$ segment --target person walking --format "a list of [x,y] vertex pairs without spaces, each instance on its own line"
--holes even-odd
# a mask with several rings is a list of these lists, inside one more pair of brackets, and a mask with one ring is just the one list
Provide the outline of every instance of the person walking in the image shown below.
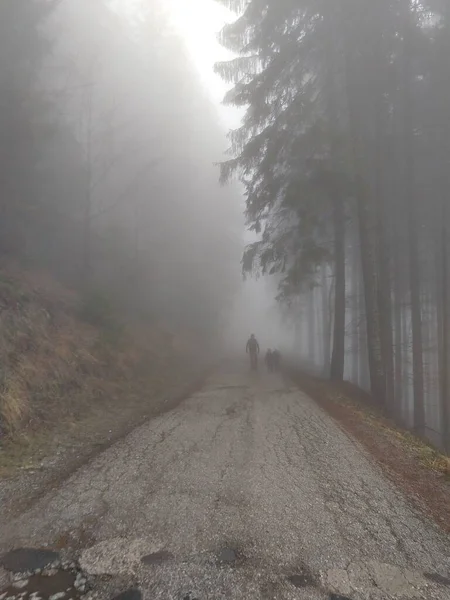
[[273,371],[274,364],[273,363],[273,353],[271,349],[269,348],[266,353],[265,357],[265,361],[268,371],[271,372]]
[[246,346],[246,351],[250,356],[251,370],[257,370],[258,354],[260,353],[260,349],[258,341],[256,339],[254,334],[251,334]]

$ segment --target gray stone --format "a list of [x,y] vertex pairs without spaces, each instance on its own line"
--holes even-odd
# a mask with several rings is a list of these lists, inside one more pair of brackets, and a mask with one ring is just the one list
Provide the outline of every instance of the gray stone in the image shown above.
[[346,595],[351,593],[351,588],[349,579],[347,571],[342,569],[332,569],[327,572],[325,579],[325,585],[334,593]]
[[14,588],[18,589],[22,589],[28,585],[29,581],[29,579],[24,579],[16,581],[12,584]]
[[58,569],[54,568],[48,568],[50,569],[46,569],[41,573],[45,576],[47,576],[51,577],[57,575],[58,571]]
[[51,596],[50,596],[49,600],[61,600],[66,596],[66,592],[64,591],[56,593]]
[[18,581],[25,579],[27,579],[32,576],[33,572],[32,571],[28,571],[26,572],[18,572],[13,574],[12,579],[13,582]]
[[10,575],[6,570],[1,567],[0,568],[0,589],[4,588],[5,587],[9,584],[10,580]]
[[86,585],[87,580],[86,579],[82,577],[82,578],[75,580],[74,587],[77,589],[84,588]]

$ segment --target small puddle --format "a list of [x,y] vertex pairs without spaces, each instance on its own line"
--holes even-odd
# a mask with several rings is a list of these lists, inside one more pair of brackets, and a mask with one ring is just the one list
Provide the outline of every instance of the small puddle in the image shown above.
[[235,563],[240,557],[238,551],[231,547],[226,546],[221,548],[217,554],[217,558],[220,563],[227,564],[229,565]]
[[5,553],[0,559],[0,565],[4,567],[7,570],[15,573],[32,572],[39,569],[43,569],[55,562],[59,562],[59,553],[45,549],[23,548],[18,548]]
[[65,600],[81,598],[81,593],[75,586],[76,575],[68,571],[59,571],[53,576],[39,574],[33,575],[27,579],[20,580],[13,583],[7,588],[0,593],[0,599],[13,598],[24,600]]
[[115,600],[142,600],[142,593],[139,589],[135,588],[131,588],[119,594],[112,599]]
[[298,568],[297,572],[288,577],[288,580],[294,587],[299,588],[314,587],[317,585],[316,578],[308,566],[302,563]]

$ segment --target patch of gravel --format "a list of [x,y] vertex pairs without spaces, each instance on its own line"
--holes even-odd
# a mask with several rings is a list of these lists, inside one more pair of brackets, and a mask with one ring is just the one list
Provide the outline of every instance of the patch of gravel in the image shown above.
[[136,571],[142,561],[142,557],[158,552],[161,548],[161,543],[156,543],[146,538],[140,539],[115,538],[98,543],[82,552],[79,561],[81,568],[87,573],[91,575],[119,575],[133,573]]

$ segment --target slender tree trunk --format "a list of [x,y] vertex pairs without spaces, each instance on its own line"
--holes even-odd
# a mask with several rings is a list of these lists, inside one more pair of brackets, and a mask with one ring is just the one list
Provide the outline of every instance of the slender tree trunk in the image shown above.
[[335,275],[334,327],[333,344],[330,373],[331,378],[339,381],[343,381],[344,371],[345,349],[345,300],[346,296],[345,267],[345,220],[343,200],[338,196],[334,201],[333,206],[334,235]]
[[308,292],[308,359],[311,365],[315,368],[316,364],[316,343],[315,320],[314,288]]
[[329,294],[327,278],[327,265],[323,265],[321,268],[321,301],[322,323],[322,332],[324,376],[328,378],[330,370],[330,326],[329,303]]
[[410,320],[409,322],[410,314],[409,307],[404,306],[402,312],[402,351],[403,355],[402,368],[403,396],[404,400],[403,404],[404,408],[404,415],[409,428],[412,424],[413,420],[411,417],[412,414],[411,409],[411,382],[410,377],[411,373],[410,366],[410,358],[411,354],[410,347],[411,346],[410,341],[411,337],[410,332]]
[[[377,139],[377,165],[376,202],[376,220],[378,259],[378,280],[377,295],[380,318],[380,338],[384,373],[385,377],[385,408],[391,415],[395,412],[394,389],[394,368],[392,322],[392,300],[390,266],[389,241],[386,228],[383,192],[381,188],[381,140]],[[377,128],[382,129],[380,121]],[[382,134],[378,132],[378,138]]]
[[424,383],[423,366],[423,345],[421,303],[419,247],[420,232],[417,223],[414,168],[414,142],[413,121],[412,74],[412,45],[411,41],[412,33],[411,13],[409,0],[404,0],[403,9],[404,46],[403,51],[403,135],[405,160],[404,181],[405,204],[407,208],[408,240],[409,275],[411,306],[412,340],[413,368],[414,422],[414,428],[419,435],[423,436],[425,431]]
[[384,94],[388,86],[388,75],[384,63],[383,35],[385,11],[383,3],[375,3],[372,24],[373,32],[372,36],[371,61],[374,80],[375,84],[372,91],[374,122],[374,162],[373,166],[374,178],[373,193],[375,220],[378,276],[377,297],[378,304],[381,351],[385,381],[385,409],[392,414],[394,406],[394,379],[392,325],[392,304],[390,264],[388,223],[386,217],[386,162],[389,149],[385,142],[388,116],[388,112],[385,106]]
[[82,281],[85,286],[89,286],[91,274],[92,262],[92,169],[92,158],[93,112],[93,93],[90,85],[87,89],[86,108],[86,168],[86,186],[83,222],[83,250]]
[[425,431],[424,383],[423,364],[423,346],[422,321],[420,299],[419,258],[417,244],[418,234],[418,230],[413,206],[411,205],[409,219],[409,268],[411,303],[412,343],[413,367],[414,405],[414,428],[420,435],[424,435]]
[[441,296],[442,300],[439,302],[441,315],[440,321],[441,321],[438,334],[441,339],[440,384],[441,426],[443,445],[444,449],[450,454],[450,429],[449,364],[449,311],[448,302],[449,298],[448,291],[448,243],[447,224],[448,218],[447,197],[444,192],[442,202],[441,247],[441,288],[442,292]]
[[358,272],[357,286],[358,294],[358,324],[359,342],[360,356],[359,385],[368,391],[370,388],[370,376],[368,358],[368,344],[366,324],[366,314],[362,276],[362,269],[359,265]]
[[359,82],[359,75],[363,66],[360,62],[360,57],[356,55],[349,43],[351,33],[349,29],[349,25],[341,11],[341,21],[340,25],[345,43],[345,58],[344,71],[353,164],[354,164],[355,192],[360,245],[364,292],[366,319],[366,327],[371,391],[375,401],[381,406],[385,406],[386,389],[381,344],[380,319],[378,300],[378,254],[376,242],[376,223],[373,212],[373,201],[370,182],[367,172],[367,163],[366,146],[363,141],[361,132],[364,124],[360,120],[358,100],[361,90]]
[[382,356],[380,326],[380,318],[378,304],[377,283],[377,265],[375,243],[372,239],[373,233],[373,227],[370,223],[368,213],[370,209],[362,197],[358,203],[358,211],[360,231],[363,283],[366,313],[366,324],[369,368],[371,388],[375,401],[381,406],[385,406],[385,377]]
[[395,256],[395,276],[394,321],[395,356],[395,401],[396,419],[399,423],[403,423],[403,372],[402,368],[403,354],[403,347],[404,341],[402,337],[402,306],[401,283],[401,272],[399,256]]
[[359,299],[358,297],[359,293],[358,279],[359,281],[359,255],[356,249],[356,245],[352,244],[352,273],[351,277],[352,299],[351,304],[352,326],[352,382],[359,386],[360,381],[360,355],[361,349],[360,345],[359,324],[360,320]]

